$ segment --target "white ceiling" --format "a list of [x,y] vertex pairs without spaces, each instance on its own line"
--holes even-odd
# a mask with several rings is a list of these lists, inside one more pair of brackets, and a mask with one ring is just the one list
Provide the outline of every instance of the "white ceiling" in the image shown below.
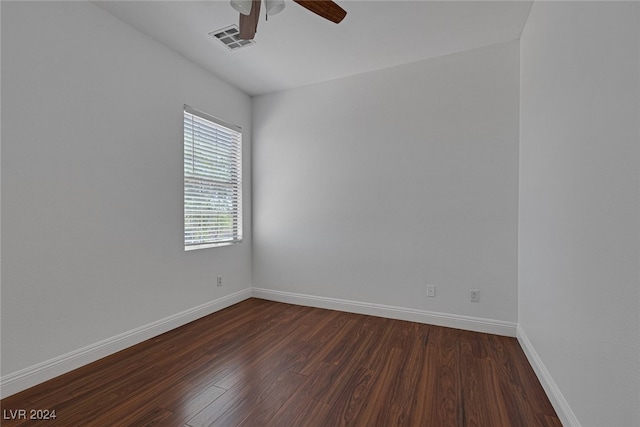
[[336,0],[348,12],[341,24],[330,23],[289,0],[283,12],[264,21],[264,15],[259,22],[255,45],[232,52],[209,36],[209,32],[237,23],[239,14],[231,8],[228,0],[184,1],[104,1],[93,3],[250,95],[262,94],[311,84],[383,68],[512,40],[519,38],[531,7],[531,1],[406,1]]

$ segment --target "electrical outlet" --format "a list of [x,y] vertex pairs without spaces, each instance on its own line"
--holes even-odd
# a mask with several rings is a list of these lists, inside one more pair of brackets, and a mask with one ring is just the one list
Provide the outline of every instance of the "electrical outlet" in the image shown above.
[[223,286],[222,277],[223,276],[217,276],[217,286],[219,287]]
[[473,289],[471,289],[470,292],[470,301],[473,302],[479,302],[479,290]]
[[427,285],[427,296],[430,297],[435,297],[435,285]]

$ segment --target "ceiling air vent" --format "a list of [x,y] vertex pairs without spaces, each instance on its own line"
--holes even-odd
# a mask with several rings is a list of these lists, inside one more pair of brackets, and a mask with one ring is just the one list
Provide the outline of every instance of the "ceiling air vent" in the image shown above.
[[235,50],[255,44],[254,40],[243,40],[239,38],[239,30],[237,25],[232,25],[222,29],[213,31],[208,34],[220,42],[230,50]]

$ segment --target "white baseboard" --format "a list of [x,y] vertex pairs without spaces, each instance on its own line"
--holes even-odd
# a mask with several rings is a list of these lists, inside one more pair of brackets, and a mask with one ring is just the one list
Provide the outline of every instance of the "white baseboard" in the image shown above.
[[517,327],[517,338],[530,364],[534,370],[556,412],[564,427],[581,427],[581,425],[549,372],[522,328],[520,324]]
[[167,317],[90,345],[10,374],[0,378],[0,398],[6,397],[63,374],[156,336],[247,299],[251,297],[251,288],[243,290]]
[[497,320],[443,313],[393,306],[323,297],[253,287],[252,292],[252,297],[275,301],[294,304],[376,316],[467,330],[516,337],[516,323]]

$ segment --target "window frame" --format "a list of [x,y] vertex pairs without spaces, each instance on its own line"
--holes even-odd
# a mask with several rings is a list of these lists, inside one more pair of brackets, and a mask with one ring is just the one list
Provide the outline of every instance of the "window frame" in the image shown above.
[[[183,109],[183,242],[185,251],[232,245],[242,242],[243,237],[242,174],[242,161],[243,137],[242,128],[228,123],[218,118],[184,104]],[[215,167],[211,165],[210,169],[205,170],[210,176],[195,173],[196,157],[196,141],[194,134],[196,117],[201,122],[208,122],[211,128],[234,137],[229,154],[224,156],[220,151],[229,151],[216,136],[215,141],[200,140],[200,148],[210,143],[216,145],[212,151],[216,151],[215,156],[222,161],[222,166]],[[193,215],[194,193],[198,187],[202,189],[207,187],[214,203],[220,205],[221,198],[216,199],[212,193],[217,192],[219,196],[225,192],[231,195],[231,201],[230,210],[221,210],[211,209],[207,219],[202,219],[200,225],[209,224],[208,236],[198,242],[189,232],[188,227],[193,231],[194,223],[188,221],[189,214]],[[215,215],[228,215],[230,211],[232,218],[232,226],[227,229],[220,227],[217,231],[229,230],[228,238],[217,239],[212,235],[216,232],[210,228]],[[223,175],[228,166],[233,165],[229,180],[213,179],[212,175]],[[191,153],[189,158],[187,144],[187,130],[191,130]],[[192,127],[187,129],[188,116],[190,116]],[[192,166],[192,172],[188,173],[188,158]],[[207,230],[200,233],[207,234]],[[206,159],[212,160],[213,156]]]

